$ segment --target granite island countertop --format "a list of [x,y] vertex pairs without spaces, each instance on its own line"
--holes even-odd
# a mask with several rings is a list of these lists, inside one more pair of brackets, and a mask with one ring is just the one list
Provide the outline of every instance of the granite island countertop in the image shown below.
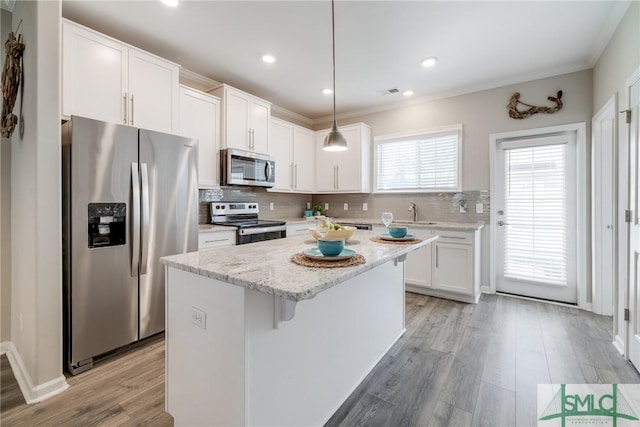
[[[394,223],[417,229],[438,229],[461,230],[480,230],[485,224],[481,222],[451,222],[429,221],[428,220],[415,222],[403,220],[396,220]],[[329,216],[333,222],[341,224],[351,224],[349,223],[367,224],[383,226],[383,225],[380,219],[360,218],[333,217]],[[315,227],[317,221],[304,218],[277,218],[287,222],[287,224],[308,223],[311,228]]]
[[293,255],[315,246],[315,242],[307,236],[295,236],[244,245],[207,249],[195,252],[164,257],[160,258],[160,262],[168,266],[257,291],[282,297],[289,300],[298,301],[312,298],[319,293],[358,275],[428,244],[437,239],[437,236],[415,236],[423,240],[413,244],[389,244],[372,242],[369,238],[377,236],[377,232],[358,230],[346,247],[365,257],[367,263],[350,267],[328,268],[320,268],[306,267],[293,263],[290,259]]

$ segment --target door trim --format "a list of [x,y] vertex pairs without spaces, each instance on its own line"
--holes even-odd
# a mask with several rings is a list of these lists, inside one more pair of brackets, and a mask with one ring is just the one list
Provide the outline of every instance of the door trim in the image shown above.
[[[587,292],[591,285],[591,281],[588,272],[590,268],[590,253],[588,244],[590,236],[590,229],[587,222],[586,214],[589,210],[587,193],[588,189],[586,129],[586,122],[568,124],[548,127],[528,129],[501,133],[492,133],[489,138],[490,150],[490,194],[494,195],[496,190],[495,172],[497,148],[498,144],[505,139],[541,136],[562,132],[576,132],[576,177],[577,193],[576,197],[577,217],[577,270],[576,274],[577,280],[577,301],[580,308],[590,310],[592,305],[587,302]],[[495,209],[490,209],[490,221],[488,225],[490,238],[489,293],[496,293],[496,234],[494,225],[497,221]]]
[[[617,94],[614,94],[592,118],[591,129],[591,216],[592,220],[591,229],[591,258],[592,296],[592,308],[595,314],[613,315],[614,308],[617,303],[617,285],[618,281],[617,262],[618,255],[617,234],[617,218],[616,213],[617,199],[616,182],[617,172],[617,157],[618,123],[616,110],[618,105]],[[599,176],[596,166],[600,166],[596,159],[596,149],[603,144],[597,140],[598,136],[594,132],[598,124],[608,117],[613,119],[613,138],[611,164],[612,187],[613,199],[612,213],[613,255],[613,280],[611,284],[611,289],[605,290],[607,280],[594,280],[601,271],[601,264],[596,261],[597,249],[601,240],[597,239],[604,226],[596,206],[602,205],[602,199],[598,198],[595,182]],[[604,295],[610,292],[612,304],[609,312],[603,305],[603,301],[607,299]]]

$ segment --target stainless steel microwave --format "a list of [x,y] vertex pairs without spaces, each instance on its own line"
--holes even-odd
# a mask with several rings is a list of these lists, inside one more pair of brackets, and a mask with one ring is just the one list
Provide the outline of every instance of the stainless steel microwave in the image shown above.
[[235,185],[248,186],[273,187],[275,180],[275,162],[267,155],[236,149],[225,149],[220,151],[221,167],[221,185]]

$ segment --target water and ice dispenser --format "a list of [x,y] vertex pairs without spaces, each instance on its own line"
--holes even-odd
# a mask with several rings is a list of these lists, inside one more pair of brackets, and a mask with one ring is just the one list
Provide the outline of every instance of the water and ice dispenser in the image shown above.
[[126,241],[125,235],[126,231],[126,203],[88,203],[88,244],[89,248],[124,245]]

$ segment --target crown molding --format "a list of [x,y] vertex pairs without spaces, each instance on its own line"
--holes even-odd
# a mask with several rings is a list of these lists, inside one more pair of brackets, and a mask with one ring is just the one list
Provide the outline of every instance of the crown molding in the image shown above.
[[[530,75],[523,80],[521,76],[477,85],[472,85],[452,91],[444,92],[418,98],[408,99],[389,104],[382,105],[336,114],[336,120],[357,118],[367,115],[404,108],[448,98],[470,94],[498,88],[562,75],[587,70],[593,67],[587,63],[583,63],[565,68],[560,68]],[[312,120],[314,126],[327,123],[333,121],[333,115],[316,118]]]
[[592,47],[589,57],[589,63],[591,67],[594,67],[608,44],[633,1],[634,0],[621,0],[615,2],[606,22],[601,29]]
[[180,81],[184,80],[195,83],[200,86],[207,88],[205,91],[213,89],[221,85],[222,83],[189,70],[181,67],[179,73]]
[[314,124],[314,120],[307,117],[291,111],[279,106],[272,104],[271,106],[272,116],[275,111],[277,116],[284,118],[311,126]]

